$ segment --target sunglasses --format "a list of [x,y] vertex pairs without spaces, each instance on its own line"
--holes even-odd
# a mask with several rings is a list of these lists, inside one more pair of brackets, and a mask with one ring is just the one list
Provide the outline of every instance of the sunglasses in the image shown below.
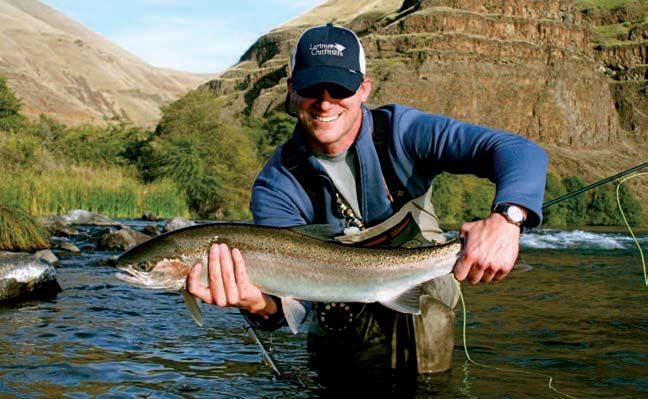
[[352,96],[357,92],[346,89],[342,86],[336,84],[326,83],[309,86],[295,91],[301,98],[316,99],[321,98],[324,94],[324,90],[328,93],[331,98],[341,100]]

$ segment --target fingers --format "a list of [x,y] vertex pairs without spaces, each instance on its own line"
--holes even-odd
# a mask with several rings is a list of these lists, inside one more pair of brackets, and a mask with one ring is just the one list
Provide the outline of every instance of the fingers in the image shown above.
[[227,305],[232,306],[237,306],[239,303],[239,290],[235,276],[233,260],[229,250],[226,244],[219,244],[220,254],[220,267],[224,291],[226,296]]
[[212,297],[210,292],[209,287],[201,283],[200,280],[201,271],[203,266],[198,262],[191,270],[188,276],[187,281],[187,290],[188,292],[201,300],[206,303],[212,304]]
[[210,249],[209,258],[209,289],[212,303],[222,307],[232,306],[241,307],[245,288],[249,282],[242,254],[238,249],[233,249],[231,252],[226,244],[213,244]]
[[224,285],[221,261],[220,248],[220,244],[212,244],[208,257],[209,277],[209,288],[211,295],[213,304],[223,307],[228,305]]
[[503,263],[496,257],[493,262],[490,255],[472,247],[465,247],[455,266],[453,272],[458,281],[468,280],[472,285],[482,282],[498,281],[507,276],[511,269],[509,265]]

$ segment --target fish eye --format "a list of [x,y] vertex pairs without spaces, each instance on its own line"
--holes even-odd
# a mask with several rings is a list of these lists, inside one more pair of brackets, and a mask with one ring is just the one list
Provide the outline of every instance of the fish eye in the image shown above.
[[149,267],[150,262],[146,261],[141,261],[136,264],[135,269],[139,271],[147,272],[149,269],[148,265]]

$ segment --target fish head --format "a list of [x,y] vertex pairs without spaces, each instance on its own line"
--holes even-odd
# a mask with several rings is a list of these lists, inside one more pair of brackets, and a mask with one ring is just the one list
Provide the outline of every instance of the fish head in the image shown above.
[[163,235],[152,239],[132,248],[117,258],[116,267],[121,271],[115,276],[125,282],[141,287],[155,289],[178,290],[184,288],[186,279],[193,264],[183,255],[182,248],[173,240],[167,236]]

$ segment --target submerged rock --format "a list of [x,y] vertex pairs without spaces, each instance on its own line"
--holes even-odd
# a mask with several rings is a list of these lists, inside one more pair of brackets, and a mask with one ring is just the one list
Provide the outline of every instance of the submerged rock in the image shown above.
[[181,217],[175,217],[165,225],[164,230],[167,232],[173,231],[182,228],[195,225],[195,222],[189,220]]
[[65,215],[59,215],[45,218],[41,221],[47,226],[56,225],[83,225],[106,226],[119,226],[122,224],[105,216],[76,208],[75,210],[71,210]]
[[58,258],[50,249],[46,250],[37,251],[34,255],[35,256],[41,259],[42,259],[48,263],[55,266],[59,263],[59,259]]
[[54,267],[39,257],[25,253],[0,252],[0,303],[6,303],[32,299],[44,299],[54,296],[62,290],[56,279],[56,272]]
[[65,237],[69,237],[76,236],[81,233],[76,229],[67,224],[63,223],[59,220],[55,220],[50,224],[45,224],[50,234],[54,236]]
[[80,253],[80,249],[78,248],[76,244],[69,239],[65,237],[51,237],[50,240],[52,249],[62,250],[67,252],[76,254]]
[[108,233],[102,236],[99,243],[99,248],[106,250],[118,250],[123,251],[135,246],[136,245],[148,240],[150,236],[129,228],[123,228],[115,232]]
[[145,234],[152,236],[156,236],[160,234],[161,232],[160,227],[154,224],[148,224],[150,225],[145,226],[143,230],[141,231]]
[[141,219],[147,221],[156,221],[158,220],[157,216],[150,212],[146,212],[142,214]]

